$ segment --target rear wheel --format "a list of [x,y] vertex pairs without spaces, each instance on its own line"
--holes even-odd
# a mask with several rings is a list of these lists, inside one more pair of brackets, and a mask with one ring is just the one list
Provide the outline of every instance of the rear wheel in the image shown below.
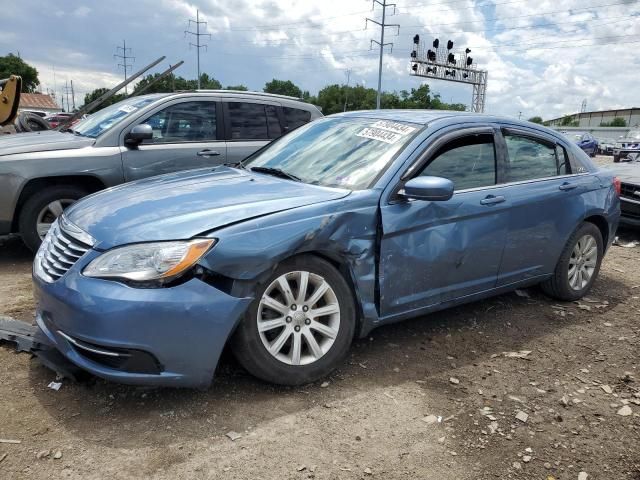
[[19,220],[19,230],[24,242],[34,253],[39,247],[46,234],[55,220],[59,217],[66,208],[79,199],[87,195],[87,191],[79,187],[68,185],[61,185],[46,188],[30,197],[21,209]]
[[313,256],[303,256],[282,263],[265,282],[257,287],[255,299],[245,315],[232,340],[232,349],[239,362],[256,377],[274,383],[286,385],[297,385],[311,382],[330,373],[346,355],[355,332],[355,314],[354,301],[348,284],[339,272],[328,262]]
[[585,222],[571,235],[559,259],[553,276],[542,284],[543,291],[553,297],[565,301],[574,301],[580,299],[588,293],[599,272],[604,250],[601,232],[594,224]]

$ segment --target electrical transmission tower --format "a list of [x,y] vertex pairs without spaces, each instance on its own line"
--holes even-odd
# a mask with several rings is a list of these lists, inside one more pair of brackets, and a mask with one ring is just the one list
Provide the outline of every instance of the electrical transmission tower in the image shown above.
[[381,31],[380,34],[380,41],[371,39],[371,45],[376,44],[379,46],[379,60],[378,83],[376,103],[376,109],[380,109],[381,95],[381,87],[382,71],[384,47],[390,44],[392,52],[393,47],[393,42],[386,43],[384,42],[385,30],[388,27],[393,27],[397,28],[397,35],[399,35],[400,28],[400,24],[390,24],[386,23],[387,12],[386,11],[387,7],[393,7],[393,12],[390,16],[395,14],[396,7],[396,3],[387,3],[387,0],[373,0],[372,10],[374,8],[376,3],[382,7],[382,15],[381,22],[368,18],[365,21],[365,30],[369,22],[371,22],[379,26]]
[[196,21],[189,19],[188,27],[191,27],[191,23],[195,24],[196,30],[195,32],[189,30],[185,30],[185,36],[189,34],[194,36],[196,41],[195,44],[191,42],[189,43],[190,47],[192,46],[196,48],[197,58],[197,88],[200,89],[201,88],[200,57],[200,49],[203,48],[207,49],[207,44],[200,44],[200,36],[208,36],[211,40],[211,35],[207,33],[200,33],[200,25],[203,25],[206,30],[207,22],[199,20],[199,10],[196,10]]
[[[132,52],[131,48],[126,47],[126,40],[123,40],[123,47],[117,47],[117,53],[113,56],[123,63],[118,63],[118,67],[122,67],[124,71],[124,80],[127,81],[127,72],[131,67],[136,58],[129,54],[133,53]],[[127,87],[125,84],[125,96],[127,93]],[[131,59],[131,63],[127,62]]]
[[[71,81],[71,85],[70,87],[68,81],[65,81],[65,85],[63,88],[64,92],[66,96],[67,110],[70,111],[74,111],[76,107],[75,106],[75,98],[72,79]],[[71,93],[72,102],[69,101],[69,93]]]

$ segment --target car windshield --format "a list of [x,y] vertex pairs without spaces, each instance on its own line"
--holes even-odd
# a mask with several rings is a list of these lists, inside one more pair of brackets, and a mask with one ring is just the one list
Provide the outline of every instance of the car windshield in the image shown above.
[[640,130],[631,130],[626,136],[627,140],[628,139],[640,140]]
[[244,166],[249,169],[259,167],[278,170],[305,183],[346,188],[353,190],[366,189],[389,166],[394,157],[415,135],[422,126],[416,124],[365,118],[328,118],[315,121],[299,128],[278,140],[245,161]]
[[96,138],[124,119],[145,106],[158,99],[158,95],[152,95],[154,96],[135,97],[123,100],[96,112],[86,119],[80,122],[73,127],[73,131],[77,134],[93,138]]

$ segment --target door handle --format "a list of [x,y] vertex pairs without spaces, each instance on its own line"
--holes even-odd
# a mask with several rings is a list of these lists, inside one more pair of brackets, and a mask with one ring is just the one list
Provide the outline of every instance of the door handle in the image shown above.
[[488,195],[488,196],[481,200],[479,204],[486,205],[492,205],[502,203],[506,200],[504,196],[500,196]]
[[218,156],[221,154],[217,151],[206,149],[198,152],[197,151],[197,156],[206,157],[214,156]]
[[566,182],[559,186],[559,189],[562,191],[568,191],[577,188],[577,186],[578,185]]

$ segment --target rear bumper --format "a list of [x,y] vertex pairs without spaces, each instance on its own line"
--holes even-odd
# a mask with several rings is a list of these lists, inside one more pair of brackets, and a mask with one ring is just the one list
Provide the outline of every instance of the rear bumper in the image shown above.
[[114,382],[139,385],[206,388],[211,382],[220,355],[229,336],[252,299],[233,297],[197,279],[192,279],[181,285],[169,288],[149,289],[132,288],[116,282],[84,277],[74,267],[56,282],[46,283],[34,276],[34,288],[37,304],[36,322],[39,328],[62,354],[75,365],[95,375]]

